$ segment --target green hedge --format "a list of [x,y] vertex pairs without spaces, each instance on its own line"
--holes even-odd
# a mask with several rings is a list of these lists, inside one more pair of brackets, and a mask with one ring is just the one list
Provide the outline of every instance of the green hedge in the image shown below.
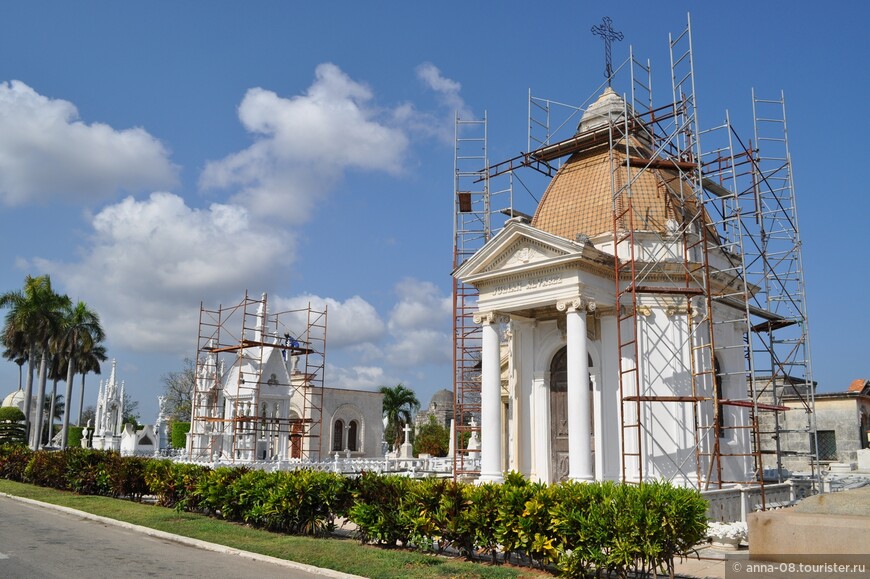
[[68,429],[68,433],[67,448],[80,448],[83,432],[83,427],[77,426],[70,426]]
[[513,472],[503,484],[468,485],[447,480],[412,480],[395,476],[363,475],[358,481],[349,518],[358,526],[361,540],[387,546],[410,545],[419,549],[441,551],[451,547],[470,559],[478,552],[489,553],[495,562],[497,551],[509,558],[517,555],[542,567],[553,567],[566,576],[582,576],[604,570],[617,576],[672,570],[674,558],[688,555],[706,535],[706,502],[697,491],[672,486],[666,483],[652,483],[634,486],[611,483],[566,483],[550,486],[530,482]]
[[324,536],[334,530],[337,517],[346,517],[356,524],[360,541],[388,547],[402,546],[438,552],[451,548],[469,559],[488,554],[492,560],[518,558],[572,577],[606,572],[617,576],[672,571],[674,558],[687,556],[706,535],[706,503],[697,491],[654,482],[640,485],[571,482],[555,485],[534,484],[511,472],[503,484],[470,485],[445,479],[422,479],[366,473],[354,479],[327,472],[307,470],[268,472],[243,468],[215,468],[163,460],[121,456],[116,453],[77,448],[60,451],[32,451],[20,445],[0,446],[0,477],[87,494],[139,499],[147,493],[156,496],[159,505],[196,512],[282,533]]
[[171,444],[173,449],[182,449],[186,448],[186,436],[190,430],[190,422],[173,422],[171,426]]

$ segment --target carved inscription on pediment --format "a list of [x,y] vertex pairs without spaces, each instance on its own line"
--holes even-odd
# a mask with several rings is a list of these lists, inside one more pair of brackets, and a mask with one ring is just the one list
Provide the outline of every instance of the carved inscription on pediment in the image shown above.
[[495,286],[493,293],[494,296],[499,296],[534,290],[558,285],[562,279],[560,275],[555,274],[524,278]]

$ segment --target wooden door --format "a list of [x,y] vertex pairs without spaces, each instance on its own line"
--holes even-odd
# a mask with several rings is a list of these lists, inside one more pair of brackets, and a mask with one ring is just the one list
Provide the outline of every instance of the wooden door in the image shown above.
[[569,447],[568,436],[567,375],[567,348],[563,348],[552,358],[550,372],[550,418],[551,440],[551,481],[557,482],[567,480],[569,470],[568,455]]
[[[553,357],[550,368],[550,402],[551,456],[551,481],[558,482],[567,480],[569,469],[569,460],[567,386],[567,347],[563,347]],[[594,411],[591,422],[588,426],[592,433],[591,444],[593,450],[595,447],[594,430]],[[590,374],[590,407],[593,407],[592,379]],[[592,369],[592,361],[591,356],[587,359],[588,367]],[[593,463],[594,465],[594,449],[593,451]]]

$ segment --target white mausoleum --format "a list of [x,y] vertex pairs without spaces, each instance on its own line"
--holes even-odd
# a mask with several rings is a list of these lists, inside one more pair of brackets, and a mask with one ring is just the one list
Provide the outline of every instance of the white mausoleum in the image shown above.
[[[729,307],[713,302],[715,345],[715,376],[693,382],[693,355],[696,336],[690,333],[687,309],[704,316],[705,305],[687,284],[679,269],[700,262],[700,245],[688,246],[688,240],[698,240],[706,223],[689,223],[687,215],[699,213],[690,188],[665,166],[633,172],[633,218],[615,222],[614,189],[621,186],[626,147],[624,137],[608,148],[607,126],[621,125],[627,108],[621,98],[609,88],[585,111],[577,134],[588,136],[603,130],[603,146],[590,146],[571,155],[553,177],[531,220],[514,218],[453,273],[456,278],[479,289],[477,321],[482,324],[481,385],[481,481],[500,481],[506,471],[515,470],[537,481],[667,479],[681,485],[700,486],[699,480],[743,481],[753,476],[749,453],[749,430],[733,427],[747,424],[747,410],[738,406],[719,406],[719,424],[732,428],[698,428],[696,423],[714,425],[714,387],[719,398],[746,399],[742,329],[726,321],[735,317]],[[637,295],[636,316],[626,319],[617,308],[616,288],[629,282],[615,277],[614,256],[625,262],[633,254],[634,265],[643,269],[646,282],[665,290]],[[729,272],[732,257],[711,246],[707,261],[710,265],[710,292],[739,282]],[[653,156],[642,137],[630,135],[632,149],[640,158]],[[626,402],[625,382],[637,375],[637,391],[631,404]],[[626,345],[636,319],[638,357]],[[616,243],[614,230],[623,231],[632,222],[635,234]],[[711,469],[711,456],[717,444],[723,458]],[[619,344],[617,320],[621,319],[623,346]],[[707,382],[708,391],[697,391],[699,382]]]
[[287,336],[283,337],[266,332],[268,316],[265,294],[257,312],[256,330],[248,347],[227,349],[213,347],[199,363],[187,449],[188,455],[195,460],[246,462],[258,461],[323,460],[338,454],[343,458],[381,457],[383,433],[382,414],[382,393],[324,386],[306,372],[299,355],[306,347]]

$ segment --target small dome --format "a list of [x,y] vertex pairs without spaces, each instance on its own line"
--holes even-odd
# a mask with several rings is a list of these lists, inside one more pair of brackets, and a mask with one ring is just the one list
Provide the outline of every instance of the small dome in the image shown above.
[[0,404],[0,407],[16,407],[23,410],[25,399],[25,395],[23,389],[18,389],[11,393],[4,398],[2,404]]
[[452,408],[454,399],[453,391],[446,389],[441,389],[434,394],[429,404],[429,408],[447,409]]
[[[606,141],[599,146],[580,151],[571,155],[554,176],[541,199],[531,223],[533,227],[573,241],[580,234],[593,237],[614,231],[614,213],[622,216],[616,227],[621,230],[650,231],[665,235],[673,232],[674,226],[683,222],[682,213],[685,208],[689,214],[694,214],[695,198],[690,185],[681,181],[677,170],[651,167],[662,162],[651,163],[646,170],[642,170],[651,154],[641,140],[630,135],[630,159],[626,159],[625,139],[620,138],[619,144],[609,148]],[[626,106],[622,98],[608,87],[595,103],[589,106],[577,127],[580,134],[605,126],[610,122],[616,122],[626,114]],[[630,165],[632,202],[631,220],[625,212],[626,195],[619,196],[621,206],[613,207],[613,192],[625,188],[627,177],[626,164]]]
[[[626,103],[611,87],[607,87],[598,99],[586,109],[578,126],[578,133],[588,131],[605,125],[609,122],[614,122],[624,117],[626,110]],[[629,114],[631,110],[629,106]]]

